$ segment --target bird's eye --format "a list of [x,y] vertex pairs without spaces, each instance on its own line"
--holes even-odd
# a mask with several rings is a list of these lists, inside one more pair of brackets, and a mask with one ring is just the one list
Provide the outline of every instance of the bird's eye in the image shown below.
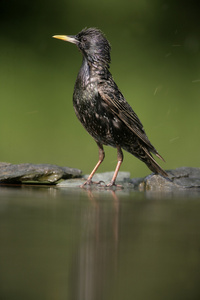
[[82,39],[83,42],[86,42],[87,40],[86,36],[85,38],[84,36]]

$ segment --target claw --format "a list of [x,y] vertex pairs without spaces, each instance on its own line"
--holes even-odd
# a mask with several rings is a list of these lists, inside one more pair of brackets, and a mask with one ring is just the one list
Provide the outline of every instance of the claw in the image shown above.
[[102,181],[95,182],[90,179],[91,180],[88,180],[79,187],[84,188],[86,186],[90,186],[94,184],[99,185],[101,185],[101,183],[104,183],[105,186],[105,182],[101,180]]
[[92,180],[88,180],[86,181],[79,187],[84,188],[86,185],[89,186],[93,183]]
[[114,184],[116,183],[112,181],[104,187],[108,188],[112,188],[123,189],[125,188],[121,185]]

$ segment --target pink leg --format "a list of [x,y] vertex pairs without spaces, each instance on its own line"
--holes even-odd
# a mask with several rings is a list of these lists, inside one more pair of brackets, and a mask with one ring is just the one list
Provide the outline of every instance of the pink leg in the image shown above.
[[114,174],[110,183],[106,185],[108,187],[115,186],[115,182],[119,171],[121,165],[123,161],[123,153],[120,147],[118,145],[117,150],[117,159],[118,161]]
[[99,160],[98,162],[89,176],[86,182],[82,185],[80,186],[83,187],[86,185],[90,185],[92,183],[92,179],[95,173],[100,165],[103,161],[105,156],[105,153],[102,145],[98,143],[97,144],[99,148]]

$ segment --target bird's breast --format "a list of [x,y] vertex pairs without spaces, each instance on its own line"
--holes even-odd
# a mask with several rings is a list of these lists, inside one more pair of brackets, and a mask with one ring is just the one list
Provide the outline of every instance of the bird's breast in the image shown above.
[[93,115],[97,109],[96,110],[97,104],[97,100],[98,90],[96,82],[95,82],[91,80],[87,82],[87,83],[84,87],[76,84],[74,89],[73,100],[73,105],[77,116],[81,122],[82,123],[84,122],[84,118],[85,114],[88,118],[92,118]]
[[83,69],[79,74],[77,78],[74,90],[73,99],[73,104],[75,111],[77,117],[84,127],[95,140],[103,144],[109,145],[115,147],[119,142],[118,140],[121,138],[118,133],[121,129],[122,122],[118,118],[116,115],[114,115],[107,103],[103,100],[99,93],[99,86],[102,79],[97,74],[93,74],[89,77],[83,76]]
[[73,98],[73,104],[75,111],[76,115],[81,123],[85,128],[93,137],[97,141],[102,141],[102,137],[108,137],[110,135],[109,118],[108,112],[105,106],[105,104],[99,96],[98,91],[98,86],[96,80],[90,80],[87,85],[83,88],[79,88],[75,85],[74,93]]

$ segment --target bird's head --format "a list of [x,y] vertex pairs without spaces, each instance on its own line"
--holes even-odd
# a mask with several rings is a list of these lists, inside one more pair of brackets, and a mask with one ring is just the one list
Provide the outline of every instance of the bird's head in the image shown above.
[[70,42],[76,44],[79,49],[82,53],[83,55],[88,61],[89,62],[95,66],[100,64],[109,67],[109,64],[111,60],[110,55],[110,50],[111,48],[109,43],[103,34],[99,29],[93,28],[89,28],[87,29],[83,29],[81,32],[74,36],[62,35],[54,35],[53,38],[55,38]]

